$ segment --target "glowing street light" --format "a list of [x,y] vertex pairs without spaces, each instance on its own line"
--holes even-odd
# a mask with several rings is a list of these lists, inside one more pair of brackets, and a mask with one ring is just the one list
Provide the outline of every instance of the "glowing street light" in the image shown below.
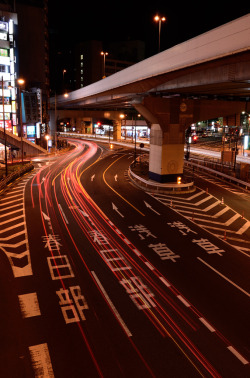
[[22,91],[21,86],[24,85],[25,81],[24,79],[20,78],[16,80],[19,85],[19,104],[20,110],[19,114],[20,120],[20,125],[21,143],[21,155],[22,165],[23,163],[23,129],[22,112],[22,104],[21,93]]
[[2,78],[1,82],[2,94],[2,99],[3,115],[3,124],[4,134],[5,150],[5,173],[7,178],[8,173],[7,160],[7,145],[6,134],[5,121],[5,117],[4,100],[5,102],[4,95],[4,84],[3,75]]
[[48,142],[50,138],[50,136],[48,135],[46,135],[45,138],[47,142],[47,153],[48,151]]
[[158,50],[160,53],[160,41],[161,27],[161,23],[166,21],[166,17],[161,17],[158,15],[157,14],[154,18],[154,22],[155,21],[159,23],[159,43]]
[[104,71],[103,78],[107,77],[105,75],[105,63],[106,57],[108,54],[108,52],[106,52],[102,51],[101,54],[103,56],[104,60]]

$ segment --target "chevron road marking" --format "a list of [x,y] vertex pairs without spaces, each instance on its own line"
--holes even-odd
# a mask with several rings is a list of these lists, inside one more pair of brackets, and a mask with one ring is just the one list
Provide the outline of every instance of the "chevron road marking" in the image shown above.
[[[7,237],[3,237],[5,238],[0,237],[0,242],[3,241],[9,240],[19,236],[21,235],[25,235],[25,231],[23,231],[25,230],[21,231],[15,234],[10,235]],[[4,231],[6,231],[5,229]]]
[[[232,237],[232,235],[243,235],[247,231],[250,226],[250,221],[244,219],[244,224],[240,226],[236,231],[228,229],[225,230],[240,218],[242,218],[240,214],[236,212],[228,206],[223,205],[222,209],[218,209],[217,213],[210,215],[209,212],[217,206],[221,205],[221,201],[210,195],[208,195],[200,200],[199,201],[199,196],[204,195],[205,191],[201,190],[187,198],[181,197],[176,198],[170,195],[166,195],[158,193],[154,193],[146,192],[151,196],[166,206],[168,206],[172,202],[177,212],[178,212],[188,219],[201,223],[200,226],[205,229],[221,232],[227,231],[229,234],[228,238],[233,246],[242,252],[247,254],[248,248],[243,248],[242,243],[246,245],[246,240]],[[198,206],[205,203],[209,200],[213,200],[213,203],[202,209]],[[219,221],[219,218],[228,212],[229,214],[226,221]],[[213,232],[213,234],[221,239],[224,236]],[[193,200],[193,202],[189,201]]]
[[[5,214],[0,215],[0,235],[0,251],[4,252],[9,261],[15,278],[19,277],[28,276],[33,274],[31,266],[30,256],[25,219],[24,196],[25,185],[24,184],[21,190],[19,184],[19,189],[15,189],[0,200],[0,211]],[[22,239],[15,243],[14,239],[18,237]],[[17,227],[21,227],[21,230],[17,232]],[[16,207],[18,207],[16,210],[8,211]],[[2,236],[8,232],[10,234],[6,236]],[[19,212],[21,215],[16,216]],[[12,224],[17,221],[19,223]]]

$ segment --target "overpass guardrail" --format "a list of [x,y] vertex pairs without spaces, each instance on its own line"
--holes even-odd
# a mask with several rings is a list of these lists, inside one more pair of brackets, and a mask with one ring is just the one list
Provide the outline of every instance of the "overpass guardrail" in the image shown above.
[[195,168],[199,170],[204,171],[214,177],[215,176],[229,182],[234,185],[238,187],[242,187],[240,188],[247,191],[250,191],[250,183],[247,182],[236,178],[232,176],[219,171],[215,170],[204,165],[200,164],[190,161],[185,161],[185,165],[191,167]]

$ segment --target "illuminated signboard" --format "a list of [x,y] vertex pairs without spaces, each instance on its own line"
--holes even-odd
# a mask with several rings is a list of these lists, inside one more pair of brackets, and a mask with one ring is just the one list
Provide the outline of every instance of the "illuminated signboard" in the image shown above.
[[[12,132],[12,127],[11,120],[5,120],[5,130],[10,131],[8,132]],[[3,128],[4,128],[3,121],[0,121],[0,127]]]
[[8,23],[6,22],[0,21],[0,31],[2,32],[6,32],[7,34],[8,30]]

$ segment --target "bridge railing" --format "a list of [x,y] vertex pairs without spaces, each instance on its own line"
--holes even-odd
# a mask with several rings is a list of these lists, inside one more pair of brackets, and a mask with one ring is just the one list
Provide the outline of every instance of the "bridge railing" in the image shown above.
[[250,183],[244,181],[232,176],[208,167],[204,165],[200,164],[190,161],[185,161],[185,165],[189,167],[195,168],[200,171],[204,171],[209,174],[213,177],[215,176],[216,177],[222,179],[231,183],[232,184],[245,190],[248,191],[250,190]]

